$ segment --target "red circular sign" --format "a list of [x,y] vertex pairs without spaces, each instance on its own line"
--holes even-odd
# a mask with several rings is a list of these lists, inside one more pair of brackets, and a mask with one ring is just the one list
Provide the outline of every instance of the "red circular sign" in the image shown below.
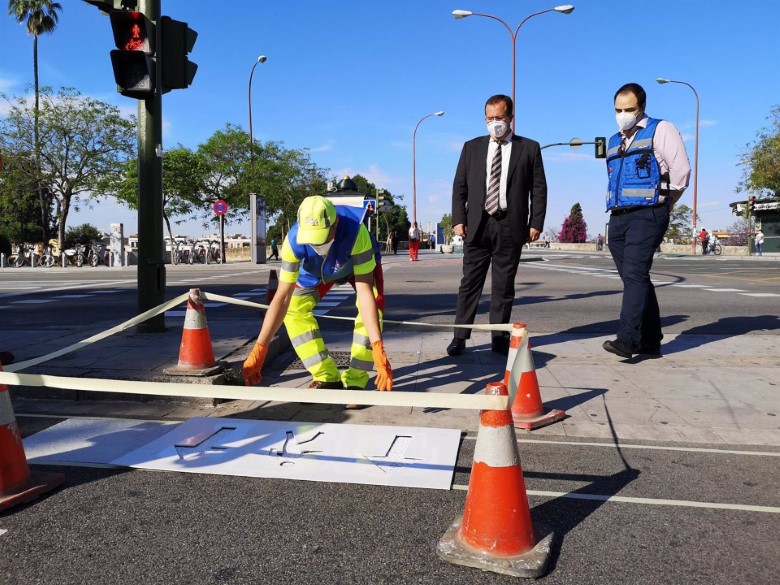
[[226,201],[219,199],[214,202],[213,207],[215,214],[220,215],[224,215],[228,209],[228,205]]

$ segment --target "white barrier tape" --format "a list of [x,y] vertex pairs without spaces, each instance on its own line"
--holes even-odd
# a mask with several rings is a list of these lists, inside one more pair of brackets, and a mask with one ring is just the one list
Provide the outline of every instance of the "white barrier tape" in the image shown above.
[[[460,328],[477,330],[500,331],[506,331],[511,333],[513,327],[512,323],[506,324],[464,325],[454,324],[445,324],[427,323],[412,321],[402,321],[383,319],[383,323],[447,329]],[[242,300],[206,292],[202,292],[202,295],[209,300],[217,301],[250,307],[260,309],[268,309],[269,305]],[[356,318],[328,315],[318,315],[319,318],[350,321],[354,321]]]
[[428,408],[505,410],[509,407],[508,396],[404,392],[381,392],[377,391],[308,389],[257,386],[249,387],[152,382],[130,381],[93,378],[82,378],[0,372],[0,384],[58,388],[98,392],[112,392],[150,395],[281,402],[304,402],[322,404],[355,404],[377,406],[395,406]]
[[171,300],[147,311],[121,324],[64,348],[37,358],[32,359],[3,367],[6,372],[16,372],[61,356],[94,343],[112,335],[144,322],[148,319],[180,304],[189,298],[189,293],[184,293]]

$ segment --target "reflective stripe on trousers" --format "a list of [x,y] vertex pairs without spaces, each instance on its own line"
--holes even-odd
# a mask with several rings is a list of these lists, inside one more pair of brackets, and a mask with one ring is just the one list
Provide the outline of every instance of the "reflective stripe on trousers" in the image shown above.
[[[359,310],[354,325],[350,365],[348,369],[340,373],[329,353],[321,334],[318,323],[312,312],[320,300],[325,296],[334,283],[329,283],[310,288],[296,288],[284,321],[294,350],[305,367],[316,381],[332,382],[341,380],[345,387],[366,388],[370,372],[373,368],[373,357],[367,332]],[[380,330],[382,327],[382,311],[379,310]]]

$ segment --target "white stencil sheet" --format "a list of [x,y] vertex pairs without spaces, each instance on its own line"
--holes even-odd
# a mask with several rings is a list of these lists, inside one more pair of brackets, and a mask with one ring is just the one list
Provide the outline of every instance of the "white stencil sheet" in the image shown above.
[[114,465],[156,470],[364,484],[450,489],[460,438],[460,430],[319,423],[305,423],[218,418],[193,418],[147,444],[112,461]]

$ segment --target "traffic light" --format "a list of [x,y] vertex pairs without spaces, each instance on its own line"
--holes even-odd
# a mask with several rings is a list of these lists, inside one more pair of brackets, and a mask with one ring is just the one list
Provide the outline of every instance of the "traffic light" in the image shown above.
[[756,197],[751,195],[746,201],[744,217],[749,220],[753,214]]
[[596,137],[594,143],[595,141],[595,158],[600,159],[606,158],[606,146],[607,146],[605,137]]
[[187,56],[192,50],[197,38],[197,32],[189,28],[185,22],[177,21],[163,15],[161,19],[161,48],[158,52],[158,61],[162,67],[161,80],[163,92],[175,89],[186,89],[192,82],[197,70],[197,64],[190,62]]
[[155,32],[154,25],[143,13],[134,11],[112,11],[110,15],[111,25],[117,50],[111,50],[111,60],[118,92],[123,95],[137,99],[148,99],[154,96],[156,83],[155,76],[155,63],[153,59],[155,47]]

